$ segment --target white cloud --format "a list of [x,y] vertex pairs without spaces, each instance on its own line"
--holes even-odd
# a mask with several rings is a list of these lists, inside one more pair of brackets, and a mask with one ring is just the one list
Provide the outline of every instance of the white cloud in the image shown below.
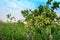
[[[6,16],[9,12],[10,13],[18,20],[23,18],[23,17],[20,12],[20,11],[28,8],[29,9],[35,9],[36,6],[34,1],[35,1],[38,2],[46,2],[46,0],[33,0],[33,1],[31,0],[0,0],[1,4],[0,5],[1,6],[0,9],[0,20],[6,21],[7,20]],[[58,13],[59,16],[60,14],[59,15],[60,11],[56,12]]]
[[9,7],[16,8],[17,6],[18,5],[14,2],[11,2],[7,3],[8,8]]
[[[0,9],[0,12],[2,12],[0,13],[1,15],[0,15],[0,18],[1,20],[6,21],[7,19],[6,16],[8,13],[11,13],[13,17],[14,16],[16,19],[19,20],[19,19],[23,19],[23,17],[20,12],[20,11],[28,8],[28,9],[34,9],[34,3],[33,2],[29,2],[29,1],[20,1],[19,2],[15,0],[13,1],[12,0],[4,0],[3,4],[5,4],[5,5],[2,5],[2,8]],[[6,4],[5,3],[6,3]],[[2,13],[2,14],[1,13]],[[4,19],[3,19],[4,18]]]
[[[7,4],[4,7],[0,9],[1,12],[2,12],[2,14],[0,13],[1,15],[0,15],[0,20],[6,21],[7,19],[6,16],[8,13],[11,13],[13,17],[14,16],[16,18],[16,20],[23,19],[23,17],[22,14],[20,13],[20,11],[28,8],[28,9],[34,9],[34,4],[31,5],[31,2],[29,3],[28,2],[25,2],[23,3],[23,2],[6,2]],[[2,10],[1,9],[2,9]],[[3,17],[2,17],[3,16]],[[3,18],[4,18],[4,19]]]

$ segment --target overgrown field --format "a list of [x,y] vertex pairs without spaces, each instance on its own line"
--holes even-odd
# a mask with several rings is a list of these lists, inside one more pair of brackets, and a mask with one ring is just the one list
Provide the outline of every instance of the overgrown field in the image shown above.
[[[7,17],[10,21],[4,22],[0,22],[0,40],[60,40],[60,17],[58,16],[57,15],[55,11],[55,10],[59,8],[59,6],[60,2],[55,2],[57,1],[53,2],[51,1],[53,0],[48,0],[45,6],[41,5],[36,9],[34,10],[29,9],[28,11],[28,9],[26,10],[21,11],[22,14],[25,19],[26,20],[21,21],[21,20],[17,22],[11,23],[13,22],[9,22],[14,19],[16,18],[12,17],[11,18],[11,14],[8,14]],[[51,7],[51,5],[52,5],[52,6]]]
[[[29,27],[24,26],[24,24],[19,22],[20,23],[6,23],[0,22],[0,40],[48,40],[50,35],[50,32],[52,32],[52,34],[53,40],[60,40],[60,26],[53,26],[55,25],[46,26],[46,28],[42,28],[41,26],[41,28]],[[46,34],[47,31],[49,35]]]

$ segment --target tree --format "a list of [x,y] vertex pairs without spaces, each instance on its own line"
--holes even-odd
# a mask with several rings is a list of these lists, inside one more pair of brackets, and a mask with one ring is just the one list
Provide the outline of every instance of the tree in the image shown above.
[[[60,26],[60,25],[58,25],[59,23],[57,21],[59,20],[56,21],[55,23],[54,19],[58,18],[58,16],[56,15],[56,12],[54,12],[55,9],[59,8],[59,4],[60,4],[60,2],[53,2],[53,3],[51,3],[52,2],[52,0],[48,0],[45,6],[44,6],[41,5],[38,7],[39,8],[32,11],[32,10],[23,10],[23,11],[21,11],[23,16],[25,17],[25,20],[27,23],[26,26],[28,30],[31,30],[27,32],[31,33],[31,37],[33,37],[32,40],[34,39],[35,40],[35,39],[34,39],[35,37],[34,36],[39,35],[37,38],[38,40],[53,40],[53,34],[55,32],[55,28],[57,28],[57,26]],[[50,7],[49,5],[52,5],[53,4],[53,6]],[[39,36],[40,36],[40,39],[39,39]],[[57,22],[57,23],[56,22]]]
[[[12,17],[11,13],[7,15],[7,17],[11,22],[14,18],[14,21],[16,21],[15,17]],[[8,21],[8,20],[7,19],[7,21]]]

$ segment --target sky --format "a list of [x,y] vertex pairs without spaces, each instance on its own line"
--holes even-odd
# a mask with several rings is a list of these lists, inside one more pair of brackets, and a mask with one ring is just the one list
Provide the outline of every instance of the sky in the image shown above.
[[[44,4],[48,1],[46,0],[0,0],[0,20],[5,21],[7,20],[7,16],[6,15],[10,13],[13,15],[11,16],[13,16],[17,19],[15,20],[23,19],[23,17],[21,13],[21,10],[29,9],[33,9],[32,10],[37,8],[40,4],[42,5],[46,5]],[[60,16],[59,12],[60,14],[60,8],[56,11],[58,16]],[[60,0],[53,0],[56,1],[60,2]]]

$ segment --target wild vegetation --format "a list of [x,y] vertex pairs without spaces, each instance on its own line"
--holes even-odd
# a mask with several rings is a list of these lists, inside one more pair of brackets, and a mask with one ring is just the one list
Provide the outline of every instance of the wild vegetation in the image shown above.
[[[60,7],[59,6],[60,2],[51,2],[54,0],[49,0],[47,1],[45,6],[40,5],[37,9],[33,10],[29,9],[30,10],[22,10],[21,12],[23,16],[24,18],[25,16],[25,20],[23,22],[19,21],[17,23],[13,23],[7,22],[9,23],[0,22],[0,40],[60,40],[60,17],[58,16],[57,15],[55,11],[53,10],[58,10],[56,9]],[[7,14],[7,18],[11,19],[10,20],[14,19],[14,17],[9,18],[11,17],[8,15]],[[24,24],[24,22],[25,22],[25,23]]]

